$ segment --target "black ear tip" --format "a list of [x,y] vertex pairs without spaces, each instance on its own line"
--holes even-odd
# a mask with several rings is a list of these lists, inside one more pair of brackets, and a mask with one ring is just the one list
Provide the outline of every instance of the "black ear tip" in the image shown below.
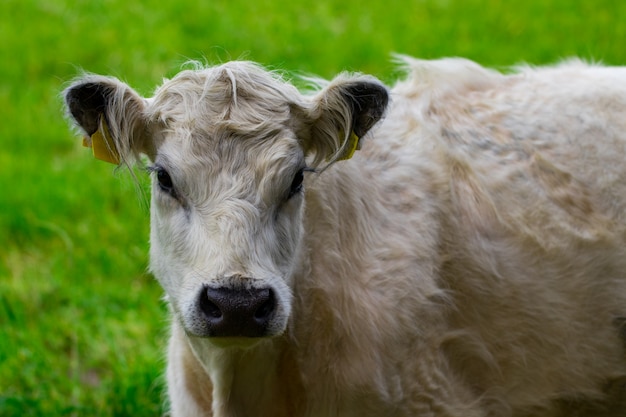
[[106,107],[106,101],[105,92],[100,85],[92,82],[84,82],[82,83],[77,83],[67,88],[64,95],[67,108],[72,116],[81,127],[85,130],[87,134],[91,135],[97,131],[99,124],[99,119],[104,112]]
[[372,107],[377,110],[379,110],[378,117],[379,119],[384,112],[389,102],[389,94],[388,90],[385,86],[375,83],[377,84],[372,84],[372,89],[373,93],[372,93],[374,104]]
[[357,100],[363,100],[371,102],[378,102],[379,104],[386,105],[388,101],[389,94],[387,88],[379,82],[372,80],[368,80],[366,81],[359,81],[346,86],[345,92]]
[[98,110],[103,110],[106,105],[105,91],[100,84],[90,82],[82,83],[71,85],[66,91],[65,97],[68,104],[69,105],[76,103],[91,109]]
[[345,88],[346,97],[352,105],[353,111],[353,130],[356,135],[360,137],[364,136],[383,115],[387,107],[389,100],[389,93],[386,87],[382,83],[372,80],[366,80],[352,83]]

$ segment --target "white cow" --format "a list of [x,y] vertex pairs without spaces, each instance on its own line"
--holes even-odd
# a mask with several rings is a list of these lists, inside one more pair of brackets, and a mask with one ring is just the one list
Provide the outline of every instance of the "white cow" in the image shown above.
[[330,417],[405,416],[467,417],[488,416],[626,416],[626,69],[572,62],[549,68],[522,68],[507,76],[459,58],[426,62],[404,57],[408,77],[389,90],[373,77],[343,74],[306,95],[278,76],[247,61],[182,71],[146,100],[117,79],[85,74],[64,91],[69,113],[98,157],[127,165],[146,154],[152,171],[151,270],[165,290],[173,316],[167,375],[172,416]]

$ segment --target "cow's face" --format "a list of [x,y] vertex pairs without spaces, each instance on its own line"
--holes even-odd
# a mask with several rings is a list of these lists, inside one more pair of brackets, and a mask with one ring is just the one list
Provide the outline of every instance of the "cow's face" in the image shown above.
[[224,72],[211,80],[212,73],[184,73],[160,88],[147,109],[155,128],[153,134],[157,146],[152,167],[151,269],[164,287],[175,310],[189,333],[202,336],[242,336],[253,337],[280,334],[285,328],[291,306],[290,278],[300,244],[304,176],[307,169],[304,153],[291,117],[291,105],[281,91],[258,84],[250,86]]
[[313,96],[303,96],[293,87],[252,64],[237,62],[214,68],[183,72],[159,88],[153,98],[145,100],[124,84],[110,78],[87,76],[70,86],[65,95],[69,113],[88,137],[108,140],[116,159],[126,163],[133,154],[145,153],[151,160],[152,191],[150,268],[165,290],[174,312],[189,335],[218,338],[223,343],[234,338],[255,338],[275,336],[284,332],[290,315],[293,271],[297,267],[303,230],[304,178],[324,161],[344,159],[356,143],[382,115],[387,102],[387,91],[374,79],[363,77],[340,77]]

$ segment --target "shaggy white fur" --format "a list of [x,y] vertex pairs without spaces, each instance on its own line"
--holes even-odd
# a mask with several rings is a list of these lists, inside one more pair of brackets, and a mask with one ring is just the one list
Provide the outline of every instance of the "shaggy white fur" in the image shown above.
[[[336,416],[537,417],[626,415],[626,358],[625,353],[626,287],[626,69],[588,65],[574,60],[552,68],[523,67],[507,76],[462,59],[423,61],[402,57],[408,76],[389,91],[372,77],[343,74],[314,93],[302,94],[282,78],[246,61],[181,72],[146,100],[117,79],[88,75],[77,80],[64,92],[69,113],[86,136],[107,127],[123,162],[130,163],[133,155],[146,154],[153,162],[151,269],[165,290],[173,315],[167,374],[172,416]],[[217,336],[207,316],[206,288],[271,293],[271,313],[259,337]],[[364,139],[361,150],[345,161],[352,134]]]

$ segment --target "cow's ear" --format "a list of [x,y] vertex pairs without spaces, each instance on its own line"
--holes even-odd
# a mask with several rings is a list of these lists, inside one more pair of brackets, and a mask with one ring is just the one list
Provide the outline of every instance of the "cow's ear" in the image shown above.
[[309,112],[310,128],[309,136],[304,145],[305,153],[314,153],[315,165],[325,160],[329,163],[350,158],[356,150],[360,148],[362,138],[382,117],[386,109],[389,99],[388,90],[382,83],[373,77],[365,76],[352,76],[340,75],[331,82],[315,96]]
[[152,157],[154,153],[153,146],[147,133],[147,125],[145,115],[146,101],[129,86],[115,78],[96,75],[84,75],[73,82],[63,93],[67,113],[85,137],[84,144],[92,148],[96,157],[113,163],[130,165],[142,153]]

